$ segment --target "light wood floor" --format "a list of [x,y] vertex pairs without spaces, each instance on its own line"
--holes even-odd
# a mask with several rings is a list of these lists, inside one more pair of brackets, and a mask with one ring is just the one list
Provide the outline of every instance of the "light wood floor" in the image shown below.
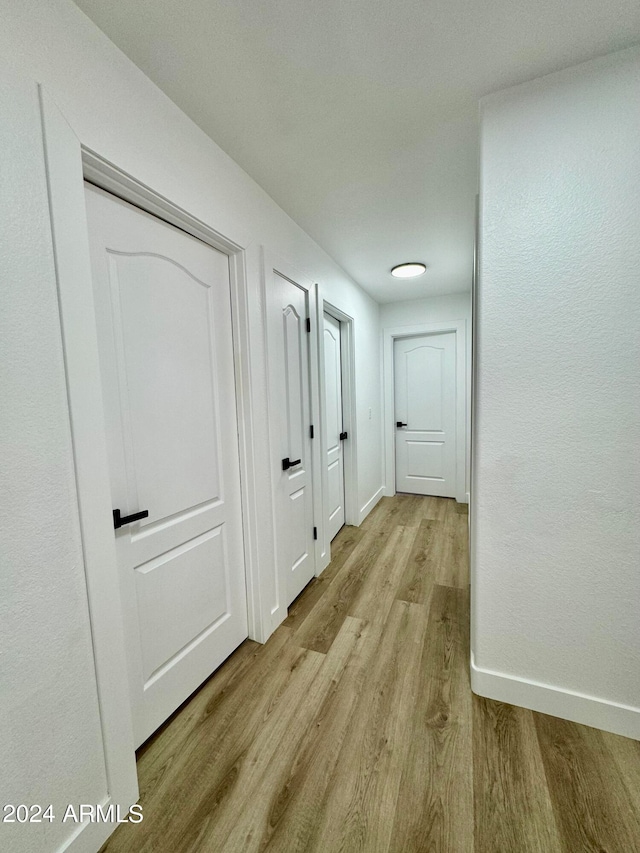
[[640,849],[640,743],[589,728],[473,696],[469,684],[467,541],[467,516],[455,501],[409,496],[383,499],[360,529],[344,528],[333,544],[333,563],[294,602],[286,621],[263,647],[247,640],[211,679],[139,752],[138,762],[144,822],[120,827],[103,849],[109,853],[228,853],[279,852],[362,853],[556,853],[637,853]]

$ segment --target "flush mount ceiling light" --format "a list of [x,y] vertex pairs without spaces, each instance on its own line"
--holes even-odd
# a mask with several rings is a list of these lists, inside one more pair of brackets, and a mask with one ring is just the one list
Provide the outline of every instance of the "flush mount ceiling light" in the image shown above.
[[420,276],[426,272],[426,265],[419,262],[409,262],[394,266],[391,270],[392,275],[397,278],[408,278]]

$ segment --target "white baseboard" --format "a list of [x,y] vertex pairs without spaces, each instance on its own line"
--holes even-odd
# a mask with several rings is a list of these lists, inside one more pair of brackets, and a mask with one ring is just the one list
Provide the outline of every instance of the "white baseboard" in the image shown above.
[[[118,823],[109,822],[105,823],[85,823],[78,825],[76,830],[68,840],[58,849],[60,853],[94,853],[102,847],[109,837],[118,827]],[[101,805],[106,809],[110,802]],[[127,813],[127,808],[123,808],[123,812]]]
[[331,559],[330,548],[330,544],[329,547],[318,559],[317,564],[317,570],[315,576],[318,578],[327,567],[330,563]]
[[578,693],[480,668],[476,666],[472,654],[471,663],[471,685],[473,692],[481,696],[597,728],[640,741],[640,708],[615,703]]
[[380,487],[367,503],[360,509],[359,516],[358,526],[362,523],[379,501],[384,495],[385,491],[385,487]]

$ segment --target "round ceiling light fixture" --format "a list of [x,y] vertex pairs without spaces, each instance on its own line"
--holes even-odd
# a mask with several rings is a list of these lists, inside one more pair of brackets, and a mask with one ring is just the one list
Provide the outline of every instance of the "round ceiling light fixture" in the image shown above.
[[391,270],[392,277],[401,278],[410,278],[419,276],[425,273],[426,269],[426,265],[420,262],[407,262],[394,266]]

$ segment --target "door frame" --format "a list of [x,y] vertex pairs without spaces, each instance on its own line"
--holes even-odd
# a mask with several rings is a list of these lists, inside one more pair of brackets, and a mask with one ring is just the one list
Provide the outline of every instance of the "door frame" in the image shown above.
[[[321,300],[321,307],[318,311],[318,321],[323,323],[323,316],[325,312],[341,323],[341,358],[343,427],[348,433],[348,438],[343,447],[345,525],[357,526],[360,522],[357,495],[357,423],[355,399],[355,373],[354,322],[353,318],[326,300]],[[327,437],[325,428],[324,405],[325,396],[324,347],[324,333],[319,338],[319,356],[321,387],[321,459],[326,461],[327,449]],[[322,464],[322,514],[324,523],[328,516],[328,480],[326,464]],[[331,551],[328,530],[323,522],[324,537],[323,550],[326,561],[323,568],[331,561]]]
[[426,336],[451,332],[456,334],[456,465],[455,496],[457,501],[463,503],[467,501],[465,486],[466,472],[466,411],[467,407],[466,388],[466,320],[461,319],[453,321],[387,328],[383,329],[384,426],[385,464],[385,496],[392,496],[396,494],[395,437],[395,391],[394,368],[394,342],[398,339],[419,336]]
[[[306,292],[310,322],[309,343],[309,375],[310,415],[315,435],[321,434],[320,382],[318,338],[318,286],[312,279],[264,247],[260,248],[262,253],[262,279],[261,284],[262,318],[265,335],[267,366],[267,402],[268,416],[267,421],[268,445],[273,454],[272,437],[278,426],[269,389],[271,380],[273,344],[269,340],[268,308],[270,296],[268,283],[270,274],[276,273]],[[323,552],[325,529],[322,506],[321,455],[321,441],[312,440],[311,468],[313,515],[318,534],[313,553],[314,563],[314,575],[318,576],[326,564]],[[271,612],[272,619],[279,624],[286,616],[286,567],[278,560],[277,490],[273,472],[277,462],[273,460],[269,469],[271,478],[270,487],[272,514],[272,528],[276,557],[276,603]]]
[[238,426],[242,519],[249,638],[264,642],[271,632],[271,624],[260,608],[259,579],[259,558],[256,537],[258,527],[256,495],[258,490],[253,450],[253,439],[255,428],[250,392],[251,387],[249,367],[251,346],[248,314],[249,304],[246,274],[245,249],[247,241],[243,234],[235,233],[233,237],[219,231],[186,211],[87,147],[82,146],[83,179],[99,187],[191,235],[228,256],[229,268],[236,403]]
[[[48,93],[38,86],[43,137],[43,147],[49,203],[53,254],[56,274],[75,479],[85,575],[108,793],[102,808],[118,803],[125,811],[139,799],[128,679],[122,677],[126,664],[122,599],[113,532],[110,486],[93,295],[80,142]],[[64,849],[74,853],[98,849],[114,829],[112,823],[80,825]]]
[[[121,589],[113,533],[111,497],[93,294],[84,186],[85,179],[207,243],[229,256],[236,397],[238,412],[243,541],[247,590],[249,637],[263,643],[272,632],[270,616],[261,609],[260,568],[263,562],[258,550],[258,497],[261,491],[256,475],[255,444],[256,426],[252,411],[250,365],[252,350],[249,328],[249,298],[245,267],[245,250],[250,241],[246,235],[225,223],[226,234],[218,231],[82,144],[48,92],[39,86],[43,145],[62,336],[78,504],[104,752],[109,795],[102,807],[115,803],[128,807],[139,799],[127,679],[121,678],[126,662]],[[65,849],[72,852],[99,848],[113,830],[112,823],[83,825]]]

